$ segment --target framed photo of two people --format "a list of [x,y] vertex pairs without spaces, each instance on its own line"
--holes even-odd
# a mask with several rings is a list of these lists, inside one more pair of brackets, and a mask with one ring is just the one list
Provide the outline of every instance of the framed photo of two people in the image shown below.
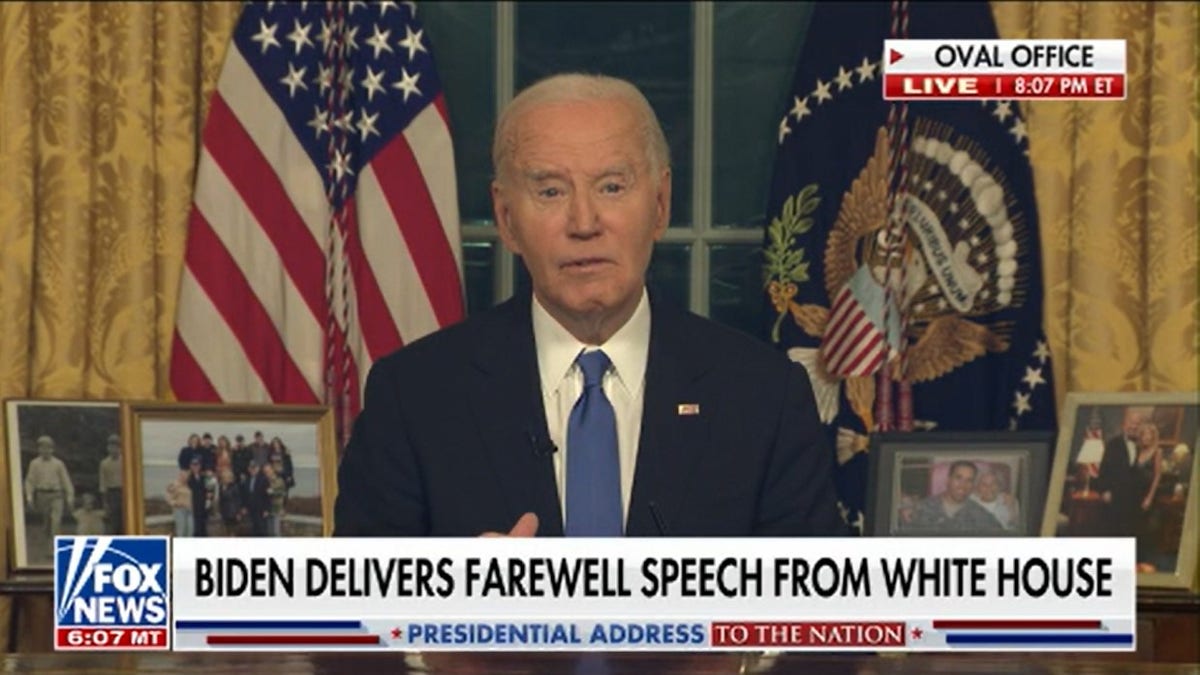
[[1040,524],[1053,438],[1051,432],[892,432],[873,435],[865,534],[875,536],[1036,536]]
[[1200,471],[1196,457],[1199,433],[1200,394],[1190,393],[1069,393],[1066,400],[1041,534],[1049,536],[1135,536],[1139,586],[1193,588],[1200,584],[1200,565],[1197,556],[1197,540],[1200,536],[1200,496],[1196,489]]

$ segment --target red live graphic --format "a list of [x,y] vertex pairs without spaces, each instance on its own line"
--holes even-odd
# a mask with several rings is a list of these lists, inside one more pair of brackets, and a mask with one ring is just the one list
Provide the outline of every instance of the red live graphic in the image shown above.
[[901,647],[906,645],[905,623],[901,622],[712,622],[710,634],[711,646],[716,647],[795,647],[803,646],[824,647],[830,646],[847,647]]
[[1125,98],[1125,76],[1121,74],[978,74],[944,75],[903,73],[885,75],[885,99],[909,99],[1077,99],[1118,100]]

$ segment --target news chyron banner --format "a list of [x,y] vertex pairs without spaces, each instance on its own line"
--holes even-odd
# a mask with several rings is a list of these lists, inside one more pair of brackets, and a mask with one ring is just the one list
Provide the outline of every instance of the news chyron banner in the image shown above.
[[787,539],[338,539],[335,546],[322,539],[183,538],[125,537],[58,537],[55,570],[55,645],[59,650],[294,651],[560,650],[564,651],[845,650],[887,651],[1132,650],[1135,645],[1136,580],[1133,539],[903,538]]
[[884,98],[888,100],[984,100],[988,99],[1095,100],[1124,100],[1126,96],[1126,43],[1120,39],[1009,39],[975,40],[898,39],[883,41]]

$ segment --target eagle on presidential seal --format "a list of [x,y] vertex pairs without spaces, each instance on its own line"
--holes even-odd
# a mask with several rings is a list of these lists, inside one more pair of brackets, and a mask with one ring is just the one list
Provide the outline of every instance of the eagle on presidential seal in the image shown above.
[[[820,347],[792,347],[787,354],[809,370],[822,422],[829,424],[839,412],[839,393],[844,383],[847,401],[868,432],[872,431],[876,370],[886,367],[894,379],[918,383],[934,380],[990,352],[1007,352],[1014,323],[994,318],[999,311],[1022,306],[1029,278],[1017,259],[1029,233],[1005,177],[980,145],[942,122],[917,117],[913,123],[900,197],[892,199],[892,146],[886,126],[876,130],[874,151],[842,197],[835,221],[823,243],[824,288],[830,305],[796,302],[798,284],[810,281],[804,248],[796,248],[797,238],[813,227],[812,215],[821,199],[818,184],[807,185],[784,202],[781,212],[768,226],[763,280],[776,316],[771,340],[779,342],[780,323],[790,318],[805,334],[819,341]],[[895,246],[890,220],[905,228],[904,246]],[[862,440],[855,449],[839,448],[839,461],[864,448]]]

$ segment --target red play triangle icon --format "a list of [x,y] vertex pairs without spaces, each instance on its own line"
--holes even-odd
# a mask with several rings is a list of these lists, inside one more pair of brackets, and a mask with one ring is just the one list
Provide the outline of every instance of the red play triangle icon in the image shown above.
[[903,54],[902,54],[894,49],[889,49],[889,65],[893,64],[903,58]]

